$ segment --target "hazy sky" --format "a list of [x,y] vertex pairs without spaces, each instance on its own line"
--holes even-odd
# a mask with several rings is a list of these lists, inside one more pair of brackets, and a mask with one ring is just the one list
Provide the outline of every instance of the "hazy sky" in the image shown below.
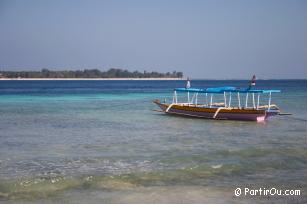
[[39,70],[43,68],[63,70],[68,69],[99,68],[103,70],[113,67],[131,70],[166,71],[183,71],[185,75],[194,78],[250,78],[251,74],[255,74],[260,78],[307,78],[307,0],[257,0],[251,1],[245,0],[179,1],[155,0],[149,1],[121,0],[97,1],[85,0],[81,1],[73,0],[0,0],[0,70]]

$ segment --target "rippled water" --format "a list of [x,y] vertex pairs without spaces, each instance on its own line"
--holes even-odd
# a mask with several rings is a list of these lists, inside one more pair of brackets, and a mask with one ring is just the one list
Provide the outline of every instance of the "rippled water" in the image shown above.
[[[259,88],[282,89],[282,93],[273,96],[274,102],[285,112],[292,112],[293,116],[279,116],[263,123],[232,121],[217,121],[169,116],[151,111],[157,107],[150,102],[157,98],[170,100],[172,88],[185,86],[183,81],[0,81],[0,202],[7,203],[141,203],[243,203],[298,202],[306,202],[307,176],[307,112],[306,108],[307,96],[307,80],[296,81],[273,80],[257,82]],[[287,189],[301,189],[304,195],[293,197],[235,197],[233,193],[236,187],[273,187]],[[245,86],[247,81],[210,81],[200,80],[191,82],[193,87],[206,87],[230,85]]]

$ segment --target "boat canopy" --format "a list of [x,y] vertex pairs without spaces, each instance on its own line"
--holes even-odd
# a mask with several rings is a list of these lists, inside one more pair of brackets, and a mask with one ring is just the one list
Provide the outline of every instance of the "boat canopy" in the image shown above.
[[224,86],[226,87],[221,87],[203,88],[205,89],[197,88],[178,88],[174,89],[175,91],[180,92],[186,92],[205,93],[211,93],[222,94],[226,92],[243,93],[278,93],[282,91],[280,90],[268,90],[258,89],[240,88],[228,86]]

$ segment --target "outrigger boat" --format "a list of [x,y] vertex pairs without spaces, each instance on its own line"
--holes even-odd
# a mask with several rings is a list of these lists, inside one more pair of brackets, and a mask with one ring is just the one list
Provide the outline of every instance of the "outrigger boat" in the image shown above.
[[[271,103],[272,93],[278,93],[282,91],[278,90],[268,90],[252,89],[251,87],[255,85],[255,76],[254,76],[250,85],[248,88],[239,88],[228,86],[224,87],[206,88],[191,88],[189,79],[186,88],[176,88],[174,91],[172,103],[161,102],[157,100],[152,101],[159,106],[164,113],[184,116],[199,117],[199,118],[233,120],[256,121],[263,121],[272,116],[280,114],[280,110],[277,105]],[[213,97],[216,94],[222,94],[225,102],[219,103],[213,103]],[[268,94],[268,105],[260,105],[260,98],[261,94]],[[178,93],[187,93],[187,102],[178,102]],[[241,105],[241,99],[240,95],[245,94],[245,104]],[[201,95],[205,95],[204,103],[200,103],[199,98]],[[232,99],[233,95],[236,95],[236,105],[232,105]],[[248,99],[251,94],[252,106],[248,106]],[[189,94],[193,94],[191,99]],[[208,99],[210,95],[210,102]]]

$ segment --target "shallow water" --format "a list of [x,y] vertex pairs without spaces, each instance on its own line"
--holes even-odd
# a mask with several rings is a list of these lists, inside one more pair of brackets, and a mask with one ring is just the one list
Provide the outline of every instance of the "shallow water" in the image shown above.
[[[270,203],[275,201],[284,202],[306,202],[307,176],[307,112],[306,108],[307,96],[307,80],[274,80],[257,82],[258,88],[281,89],[282,93],[273,95],[273,101],[285,112],[293,113],[293,116],[278,116],[263,123],[232,121],[218,121],[168,116],[151,110],[157,109],[151,101],[157,98],[171,100],[171,92],[174,87],[185,86],[183,81],[0,81],[0,202],[9,203],[154,203]],[[233,192],[238,187],[245,186],[290,189],[302,189],[303,196],[282,197],[235,197]],[[245,86],[247,81],[210,81],[200,80],[191,82],[193,87],[208,87],[230,85]]]

